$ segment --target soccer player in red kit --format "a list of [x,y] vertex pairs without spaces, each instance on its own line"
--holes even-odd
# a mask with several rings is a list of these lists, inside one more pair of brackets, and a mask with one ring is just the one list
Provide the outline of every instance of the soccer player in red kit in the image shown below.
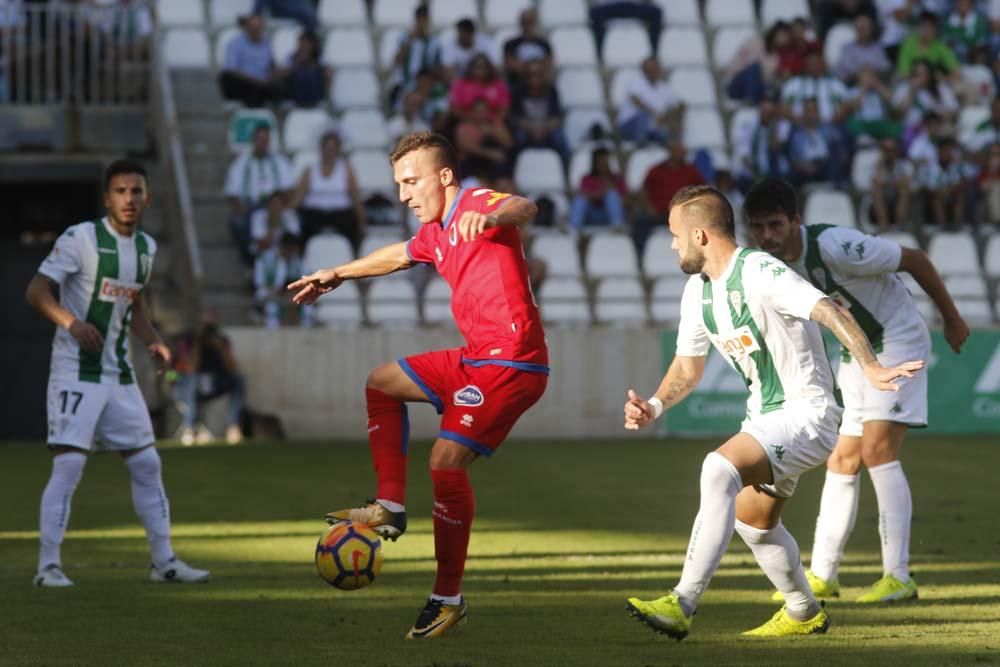
[[406,402],[430,402],[441,416],[441,428],[429,457],[434,497],[433,519],[437,575],[432,594],[406,638],[434,638],[465,619],[468,607],[460,592],[474,510],[473,494],[466,468],[478,457],[493,455],[519,417],[543,395],[549,373],[547,350],[539,314],[528,282],[528,271],[518,227],[532,219],[537,209],[530,200],[485,188],[461,188],[456,151],[445,138],[427,131],[403,136],[390,156],[401,201],[413,210],[422,227],[409,241],[386,246],[360,259],[306,276],[290,285],[295,303],[311,303],[345,281],[383,275],[431,262],[452,288],[452,313],[466,346],[420,354],[377,367],[369,375],[366,387],[369,441],[377,478],[376,498],[363,506],[329,513],[327,521],[351,520],[369,525],[384,538],[395,540],[406,530],[405,499],[408,427]]

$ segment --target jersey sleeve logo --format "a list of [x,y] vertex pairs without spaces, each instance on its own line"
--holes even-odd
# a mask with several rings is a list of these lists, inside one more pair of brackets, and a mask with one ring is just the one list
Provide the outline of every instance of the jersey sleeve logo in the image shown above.
[[481,389],[473,385],[468,385],[460,389],[453,393],[453,401],[456,406],[474,407],[483,405],[485,401],[485,397]]
[[492,207],[498,202],[511,196],[511,193],[505,193],[493,191],[490,195],[486,203],[487,207]]
[[753,352],[758,351],[761,349],[757,341],[750,330],[749,326],[745,325],[727,334],[720,335],[718,338],[718,346],[735,361],[741,361]]

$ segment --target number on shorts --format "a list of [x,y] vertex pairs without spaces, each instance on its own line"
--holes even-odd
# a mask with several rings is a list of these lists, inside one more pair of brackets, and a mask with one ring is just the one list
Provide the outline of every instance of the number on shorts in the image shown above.
[[64,390],[59,395],[62,402],[61,413],[65,415],[70,400],[72,400],[72,405],[71,414],[75,415],[83,396],[82,392],[73,391],[71,392]]

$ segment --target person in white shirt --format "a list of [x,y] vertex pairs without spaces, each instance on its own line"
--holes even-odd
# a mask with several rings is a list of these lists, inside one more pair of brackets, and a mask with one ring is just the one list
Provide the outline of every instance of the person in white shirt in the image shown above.
[[251,252],[255,257],[270,248],[276,246],[280,238],[285,234],[291,234],[297,237],[301,236],[301,226],[298,217],[293,209],[286,207],[283,197],[275,192],[270,198],[266,207],[257,208],[250,216]]
[[257,256],[254,267],[254,280],[255,298],[257,305],[264,313],[266,326],[271,329],[279,328],[282,324],[294,322],[294,315],[298,312],[300,324],[305,327],[311,326],[313,305],[296,306],[291,302],[286,289],[287,285],[305,273],[301,257],[299,239],[296,235],[287,232],[281,235],[280,239]]
[[617,120],[618,131],[622,139],[638,143],[652,142],[664,144],[671,136],[680,136],[680,120],[686,105],[667,82],[661,65],[655,58],[651,57],[643,61],[641,73],[631,80],[626,87],[626,97],[618,113]]
[[791,77],[783,86],[781,95],[786,117],[794,121],[800,121],[803,113],[803,104],[806,99],[813,99],[817,101],[820,118],[823,123],[839,123],[845,119],[850,110],[844,104],[848,97],[847,87],[842,81],[828,74],[822,52],[818,47],[814,47],[805,55],[805,68],[802,74]]
[[327,132],[320,139],[320,160],[303,171],[291,199],[290,208],[298,209],[302,224],[302,241],[303,245],[314,235],[326,229],[330,229],[346,237],[356,252],[367,227],[367,216],[355,173],[350,163],[342,153],[340,137],[336,132]]
[[450,81],[463,76],[468,65],[476,54],[481,53],[488,57],[493,64],[498,66],[496,45],[492,37],[476,30],[476,24],[469,17],[458,21],[455,26],[456,30],[456,36],[455,41],[444,43],[441,48],[440,62],[444,70],[445,81]]

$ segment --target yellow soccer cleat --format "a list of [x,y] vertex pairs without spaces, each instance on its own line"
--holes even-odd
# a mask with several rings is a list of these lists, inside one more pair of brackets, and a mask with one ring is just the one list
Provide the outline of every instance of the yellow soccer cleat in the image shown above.
[[742,633],[743,636],[758,637],[779,637],[799,635],[820,634],[825,633],[829,627],[829,618],[825,608],[821,608],[818,614],[805,621],[797,621],[791,617],[783,606],[769,621],[757,628]]
[[325,515],[326,522],[331,525],[340,521],[353,521],[366,525],[375,531],[381,538],[395,541],[405,532],[407,525],[406,512],[392,512],[373,500],[368,500],[364,506],[335,511]]
[[457,605],[449,605],[439,600],[429,599],[414,625],[406,635],[405,639],[424,639],[437,637],[441,635],[452,626],[465,623],[467,619],[468,606],[464,599]]
[[690,629],[692,618],[685,615],[676,594],[672,594],[650,601],[643,601],[633,597],[627,600],[627,609],[632,616],[658,633],[665,634],[679,641],[686,637]]
[[886,574],[872,586],[869,591],[857,599],[857,603],[872,603],[887,602],[918,598],[917,585],[912,577],[905,583],[890,574]]
[[[840,585],[837,579],[829,582],[816,576],[811,570],[806,570],[806,576],[812,592],[815,597],[820,599],[835,598],[840,597]],[[777,591],[771,596],[771,600],[775,602],[784,602],[784,596]]]

